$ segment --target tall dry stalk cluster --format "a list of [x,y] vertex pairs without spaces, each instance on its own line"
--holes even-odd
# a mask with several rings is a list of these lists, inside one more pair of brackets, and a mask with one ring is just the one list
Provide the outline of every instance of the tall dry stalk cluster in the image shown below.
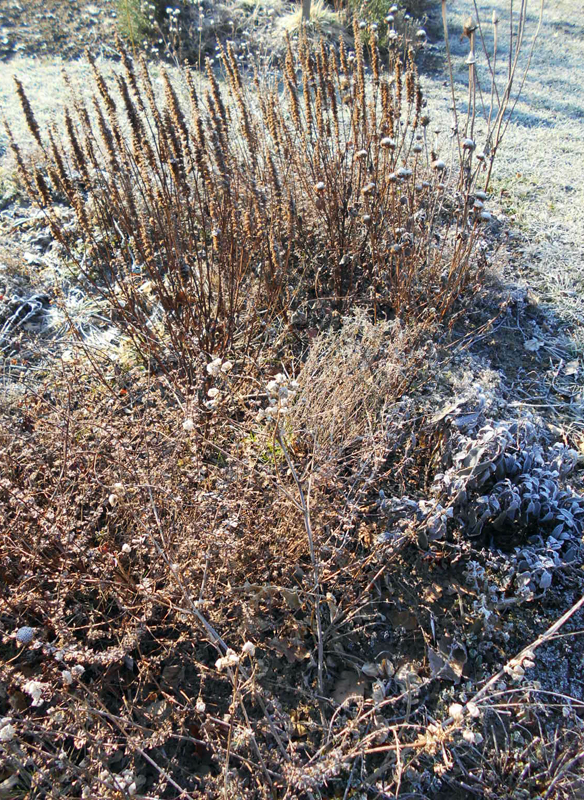
[[[28,124],[43,156],[30,170],[10,135],[21,177],[33,199],[46,210],[53,230],[81,274],[95,284],[141,352],[161,365],[173,363],[189,376],[201,352],[214,357],[234,349],[247,352],[257,347],[266,324],[302,306],[308,310],[321,303],[343,310],[356,301],[366,301],[375,311],[426,319],[444,320],[472,275],[473,254],[481,223],[473,190],[481,167],[470,139],[460,158],[447,164],[431,149],[426,133],[429,120],[412,50],[395,48],[385,69],[374,41],[368,69],[359,28],[355,24],[355,52],[326,45],[312,46],[301,36],[297,48],[288,43],[281,84],[255,76],[253,81],[243,77],[230,46],[219,50],[225,79],[221,85],[208,62],[205,81],[198,86],[189,71],[183,74],[188,106],[168,74],[162,70],[163,97],[157,96],[147,64],[141,59],[136,65],[119,44],[124,69],[110,86],[92,59],[95,92],[89,107],[74,95],[61,128],[52,127],[43,138],[21,85],[18,90]],[[63,195],[75,211],[79,228],[68,231],[53,210],[53,199]]]

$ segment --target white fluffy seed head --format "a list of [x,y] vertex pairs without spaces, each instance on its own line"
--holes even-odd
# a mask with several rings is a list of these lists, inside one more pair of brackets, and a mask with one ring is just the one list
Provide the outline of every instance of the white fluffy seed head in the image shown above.
[[42,705],[43,701],[42,696],[45,685],[38,681],[30,680],[22,687],[24,692],[32,698],[32,705],[35,707]]
[[185,419],[182,425],[183,429],[188,432],[194,430],[195,424],[194,426],[194,422],[192,418],[189,418]]
[[208,364],[206,368],[208,373],[213,376],[216,377],[219,373],[221,369],[222,363],[222,358],[217,358]]
[[441,159],[436,159],[438,160],[434,161],[432,165],[435,170],[440,171],[444,171],[446,167],[446,166],[445,162]]
[[248,641],[242,646],[242,654],[248,656],[252,659],[255,655],[256,650],[255,646],[252,642]]

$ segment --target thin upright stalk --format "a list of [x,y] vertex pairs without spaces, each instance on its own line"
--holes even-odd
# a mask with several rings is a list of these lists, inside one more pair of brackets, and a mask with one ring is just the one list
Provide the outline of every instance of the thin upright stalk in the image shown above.
[[298,490],[305,528],[306,529],[313,571],[315,603],[315,612],[317,628],[318,659],[317,672],[318,690],[321,698],[324,694],[323,668],[324,658],[324,650],[321,615],[320,610],[320,587],[319,568],[311,522],[309,503],[309,492],[307,497],[304,493],[299,477],[289,454],[285,439],[279,426],[276,435],[285,457],[289,469]]
[[460,135],[458,127],[458,117],[457,113],[453,74],[451,53],[450,49],[446,5],[446,0],[442,0],[442,16],[446,49],[452,100],[452,106],[454,121],[455,132],[458,144],[459,157],[462,162],[462,153],[460,139]]

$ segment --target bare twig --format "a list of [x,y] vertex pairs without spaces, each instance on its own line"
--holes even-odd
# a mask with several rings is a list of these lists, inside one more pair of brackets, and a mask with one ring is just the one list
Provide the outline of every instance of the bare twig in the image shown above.
[[[533,653],[536,649],[551,639],[557,632],[578,610],[584,606],[584,594],[580,599],[541,635],[533,642],[522,649],[518,654],[508,661],[506,666],[514,662],[520,663],[529,653]],[[505,667],[504,667],[491,677],[487,682],[468,702],[476,704],[484,698],[489,692],[492,687],[502,678],[505,673]],[[446,727],[454,721],[453,718],[449,718],[443,723],[443,727]]]

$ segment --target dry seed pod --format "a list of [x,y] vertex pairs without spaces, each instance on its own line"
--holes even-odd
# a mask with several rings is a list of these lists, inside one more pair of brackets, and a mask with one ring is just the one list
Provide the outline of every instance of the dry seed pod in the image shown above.
[[476,147],[475,141],[474,143],[473,139],[467,138],[463,140],[462,145],[463,149],[470,151],[474,151]]
[[477,30],[477,26],[474,21],[472,16],[468,16],[463,22],[463,30],[462,34],[460,38],[461,42],[465,37],[470,39],[472,34]]
[[390,137],[385,137],[380,142],[381,146],[385,148],[392,149],[392,150],[396,148],[396,144],[395,140]]

